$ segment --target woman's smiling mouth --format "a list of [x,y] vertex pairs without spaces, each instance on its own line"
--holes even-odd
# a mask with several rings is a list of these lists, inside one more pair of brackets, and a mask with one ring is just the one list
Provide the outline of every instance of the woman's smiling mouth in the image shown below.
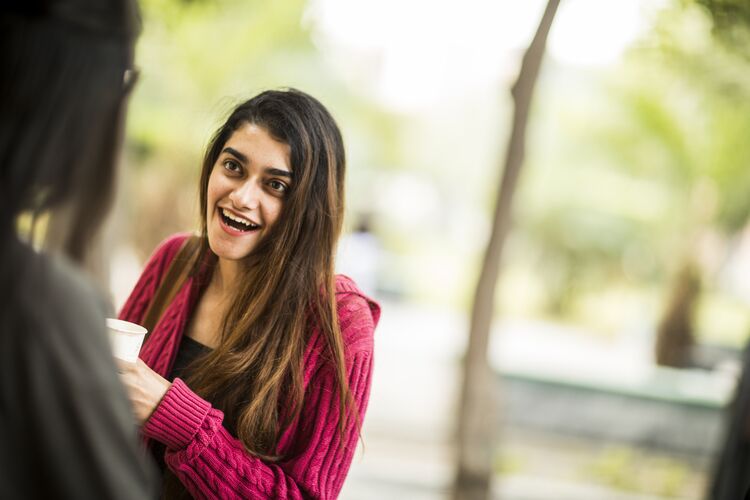
[[218,212],[219,214],[219,218],[223,228],[233,230],[235,231],[228,231],[231,235],[236,232],[247,233],[258,230],[261,226],[228,210],[224,208],[219,208]]

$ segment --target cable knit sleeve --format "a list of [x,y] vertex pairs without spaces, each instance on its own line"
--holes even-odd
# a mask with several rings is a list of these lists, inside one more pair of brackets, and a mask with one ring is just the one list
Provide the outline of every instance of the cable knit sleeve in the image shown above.
[[338,427],[340,404],[333,370],[318,357],[306,361],[305,372],[311,374],[306,390],[302,411],[289,442],[290,458],[278,463],[268,463],[248,453],[239,440],[235,438],[222,426],[223,414],[189,389],[182,380],[177,378],[143,428],[144,434],[165,444],[167,448],[165,462],[195,498],[268,498],[289,499],[312,498],[321,499],[336,498],[342,486],[352,460],[359,436],[359,429],[368,403],[373,363],[372,337],[377,318],[373,305],[360,296],[349,294],[339,300],[339,316],[347,349],[348,381],[357,418],[349,418],[342,434]]

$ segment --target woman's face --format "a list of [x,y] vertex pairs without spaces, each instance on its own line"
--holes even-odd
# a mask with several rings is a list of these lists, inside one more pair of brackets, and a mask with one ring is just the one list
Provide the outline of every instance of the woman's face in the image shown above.
[[237,129],[227,141],[212,168],[207,187],[207,228],[209,247],[221,259],[237,261],[247,256],[276,221],[292,183],[289,146],[276,140],[263,128],[254,124],[246,123]]

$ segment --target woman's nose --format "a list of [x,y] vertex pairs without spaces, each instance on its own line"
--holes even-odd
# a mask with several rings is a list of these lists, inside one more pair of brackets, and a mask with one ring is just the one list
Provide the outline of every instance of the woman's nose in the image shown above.
[[257,183],[248,180],[248,181],[239,186],[230,193],[229,198],[237,208],[251,209],[257,209],[259,205],[261,192],[260,188],[255,184]]

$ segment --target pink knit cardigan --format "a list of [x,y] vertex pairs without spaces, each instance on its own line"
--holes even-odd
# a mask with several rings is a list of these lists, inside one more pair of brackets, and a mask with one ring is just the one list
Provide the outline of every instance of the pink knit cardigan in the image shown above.
[[[305,393],[301,415],[281,437],[278,446],[279,453],[286,458],[282,462],[268,463],[248,453],[240,442],[223,427],[223,413],[197,395],[180,379],[176,379],[142,429],[143,435],[166,445],[165,462],[195,498],[337,498],[349,469],[359,436],[355,420],[350,418],[342,439],[338,426],[340,406],[332,366],[324,360],[324,341],[319,331],[313,331],[304,356],[304,375]],[[380,307],[361,293],[352,280],[343,276],[336,276],[336,292],[339,320],[344,342],[349,385],[361,423],[368,403],[373,361],[373,333],[380,315]],[[185,329],[201,291],[191,277],[178,292],[149,337],[140,354],[143,361],[164,378],[170,370]],[[171,236],[156,249],[120,314],[120,318],[137,323],[141,320],[162,278],[186,234]]]

